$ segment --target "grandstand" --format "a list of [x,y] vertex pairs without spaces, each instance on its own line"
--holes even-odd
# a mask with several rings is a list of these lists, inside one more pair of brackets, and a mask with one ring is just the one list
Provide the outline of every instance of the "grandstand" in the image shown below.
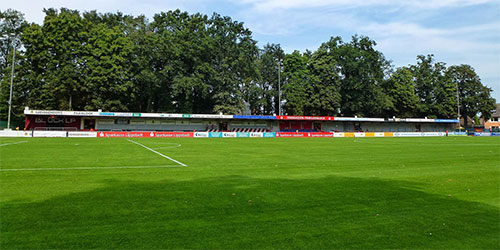
[[447,130],[452,130],[457,126],[458,120],[452,119],[400,118],[333,117],[327,116],[267,116],[245,115],[203,114],[146,113],[114,112],[92,111],[69,111],[33,110],[26,108],[24,112],[25,116],[25,130],[53,130],[76,131],[147,131],[170,132],[280,132],[310,133],[331,132],[443,132]]

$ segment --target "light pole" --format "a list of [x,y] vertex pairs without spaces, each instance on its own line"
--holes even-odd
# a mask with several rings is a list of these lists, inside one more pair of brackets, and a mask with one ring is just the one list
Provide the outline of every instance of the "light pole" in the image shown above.
[[7,129],[10,129],[11,116],[12,102],[13,81],[14,75],[15,54],[15,50],[16,46],[15,43],[16,39],[15,36],[12,41],[13,53],[11,67],[11,75],[10,88],[9,101],[8,118],[7,125]]
[[279,99],[278,106],[279,110],[278,115],[282,116],[281,107],[281,86],[280,75],[282,63],[282,60],[280,59],[278,59],[278,93],[279,91],[278,96],[279,94],[278,99]]
[[457,92],[457,118],[459,122],[458,123],[459,126],[458,127],[460,133],[460,126],[461,128],[460,121],[460,106],[459,91],[459,87],[458,80],[456,84]]

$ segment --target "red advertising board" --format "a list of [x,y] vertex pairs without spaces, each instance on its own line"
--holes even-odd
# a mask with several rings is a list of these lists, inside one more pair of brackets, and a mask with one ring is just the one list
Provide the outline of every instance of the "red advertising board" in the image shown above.
[[282,120],[334,120],[334,117],[324,116],[277,116],[277,119]]
[[154,132],[154,137],[165,138],[172,138],[189,137],[194,137],[194,132]]
[[317,137],[333,137],[333,133],[327,132],[301,132],[297,133],[293,132],[278,132],[277,134],[276,132],[276,137]]
[[98,132],[97,135],[99,137],[109,137],[107,138],[116,137],[128,137],[128,138],[132,137],[136,138],[141,137],[148,137],[169,138],[189,137],[193,137],[193,132],[126,132],[119,131],[115,132]]

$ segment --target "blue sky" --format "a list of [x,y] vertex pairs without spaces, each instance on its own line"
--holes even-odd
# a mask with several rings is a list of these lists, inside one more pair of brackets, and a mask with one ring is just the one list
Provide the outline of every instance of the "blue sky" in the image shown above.
[[130,0],[0,0],[0,9],[12,8],[23,12],[27,21],[41,23],[44,16],[42,9],[52,7],[58,8],[62,7],[81,10],[96,10],[100,12],[121,12],[134,15],[145,14],[149,19],[156,13],[178,8],[191,13],[199,12],[210,15],[214,12],[230,17],[245,24],[253,33],[253,37],[262,46],[268,43],[280,43],[286,52],[314,50],[333,36],[339,36],[348,41],[353,34],[366,35],[378,43],[377,48],[398,67],[416,63],[416,55],[434,54],[436,61],[445,62],[449,65],[468,64],[475,68],[483,83],[494,90],[493,96],[500,103],[500,1],[496,0],[313,0],[242,0],[238,1],[220,0],[145,0],[141,1]]

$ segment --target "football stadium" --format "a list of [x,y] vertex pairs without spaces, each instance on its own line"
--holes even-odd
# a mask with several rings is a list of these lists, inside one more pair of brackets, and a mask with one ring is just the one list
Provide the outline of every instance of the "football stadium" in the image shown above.
[[470,248],[493,249],[499,245],[499,161],[500,150],[498,137],[466,137],[463,132],[442,132],[456,126],[456,120],[354,118],[299,116],[256,116],[93,112],[25,110],[26,131],[4,131],[0,140],[1,169],[0,174],[2,248],[315,248]]
[[[499,78],[498,22],[484,23],[476,20],[498,20],[498,2],[489,1],[390,1],[310,1],[254,0],[238,1],[100,1],[21,1],[6,2],[0,9],[0,250],[21,249],[500,249],[500,105],[494,97]],[[228,12],[245,23],[213,11]],[[370,37],[355,34],[362,31],[379,40],[379,44]],[[182,8],[200,12],[188,13],[174,7]]]

